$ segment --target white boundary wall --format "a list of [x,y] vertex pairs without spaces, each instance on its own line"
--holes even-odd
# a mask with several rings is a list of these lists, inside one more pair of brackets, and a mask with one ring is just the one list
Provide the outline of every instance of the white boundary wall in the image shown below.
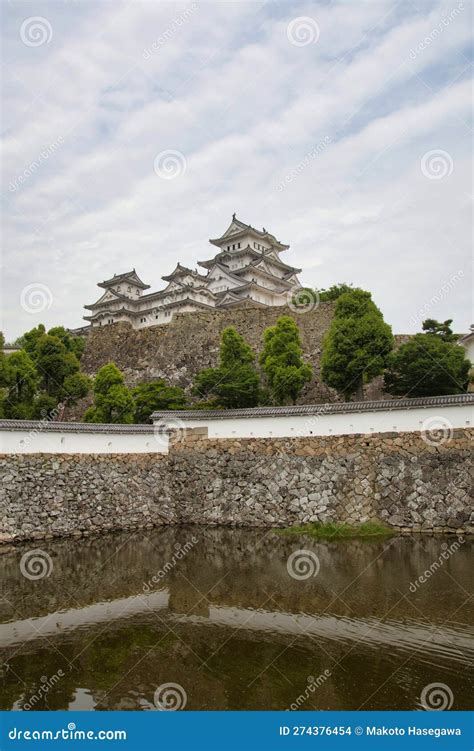
[[174,411],[172,419],[156,418],[154,424],[166,426],[176,429],[180,419],[183,428],[208,427],[208,438],[284,437],[340,435],[399,432],[426,431],[440,429],[447,433],[452,429],[471,427],[474,423],[474,403],[472,404],[379,410],[358,412],[324,413],[324,405],[316,406],[313,414],[278,416],[271,415],[265,416],[225,418],[204,418],[178,417],[179,413]]
[[208,438],[248,438],[318,436],[382,433],[391,432],[442,431],[446,438],[455,428],[466,428],[474,426],[474,394],[462,397],[416,400],[410,406],[396,406],[396,402],[375,403],[364,405],[317,405],[301,408],[283,408],[276,410],[262,408],[211,413],[185,412],[156,413],[154,425],[98,425],[78,423],[53,423],[46,421],[0,421],[0,454],[117,454],[168,453],[169,430],[178,431],[190,428],[207,428]]
[[[73,454],[113,454],[168,453],[168,436],[166,432],[153,431],[152,427],[146,431],[134,432],[130,431],[122,432],[118,431],[116,426],[88,432],[86,426],[82,425],[74,429],[70,428],[61,429],[58,423],[54,424],[54,428],[49,424],[30,427],[30,424],[17,421],[15,428],[4,428],[5,420],[0,425],[0,454],[28,454],[32,453]],[[26,426],[21,428],[22,423]]]

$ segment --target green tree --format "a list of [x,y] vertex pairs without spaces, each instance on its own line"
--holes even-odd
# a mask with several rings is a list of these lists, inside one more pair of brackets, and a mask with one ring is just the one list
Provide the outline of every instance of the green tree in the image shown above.
[[150,418],[153,411],[158,410],[178,410],[184,408],[186,404],[186,397],[182,388],[175,386],[168,386],[164,379],[160,379],[155,381],[141,384],[132,390],[135,408],[134,417],[134,422],[139,423],[146,423],[151,422]]
[[292,301],[294,305],[304,307],[310,305],[311,303],[333,301],[337,300],[342,294],[353,291],[354,287],[345,283],[341,283],[330,286],[328,289],[323,288],[319,289],[314,289],[307,287],[303,287],[297,290],[294,295]]
[[38,420],[47,419],[52,420],[58,415],[58,403],[56,399],[43,391],[38,393],[35,397],[33,404],[31,417]]
[[388,392],[394,395],[414,397],[445,395],[462,393],[467,390],[469,378],[470,362],[466,357],[464,349],[453,341],[446,341],[442,335],[431,333],[421,334],[417,334],[391,354],[387,370],[385,374],[385,387]]
[[3,334],[0,330],[0,388],[1,388],[7,385],[6,368],[7,358],[4,352],[5,343],[5,339]]
[[454,334],[451,328],[452,320],[454,319],[449,319],[441,323],[434,319],[426,319],[422,324],[422,328],[425,333],[435,335],[439,337],[446,342],[455,342],[459,337],[459,335]]
[[12,354],[6,358],[4,379],[7,389],[4,400],[3,407],[4,416],[11,419],[29,419],[32,414],[33,402],[38,383],[38,378],[34,363],[28,354],[25,351],[21,350]]
[[321,370],[322,380],[329,386],[334,388],[348,400],[355,394],[358,400],[363,400],[363,384],[369,381],[383,372],[393,345],[392,327],[385,323],[381,312],[372,300],[370,293],[359,289],[355,289],[341,295],[337,300],[335,314],[329,330],[323,341],[323,352],[321,362]]
[[99,370],[94,382],[94,404],[84,413],[84,421],[95,423],[116,423],[125,424],[133,422],[134,412],[134,402],[131,392],[124,384],[124,376],[114,363],[108,363]]
[[7,359],[4,352],[5,340],[3,333],[4,332],[0,332],[0,419],[5,417],[4,405],[7,392],[6,388],[8,384],[7,379],[7,372],[6,365]]
[[114,363],[108,363],[100,368],[94,381],[93,389],[95,394],[106,395],[112,386],[124,384],[124,376]]
[[91,386],[91,379],[85,374],[80,372],[76,372],[66,376],[63,383],[62,398],[63,401],[70,405],[75,404],[80,399],[87,395]]
[[85,338],[70,334],[63,326],[58,326],[51,328],[47,333],[43,324],[39,324],[38,326],[25,333],[16,340],[15,344],[23,349],[35,360],[38,353],[38,344],[44,335],[54,336],[62,342],[66,351],[73,353],[80,361],[85,345]]
[[[79,372],[80,366],[79,360],[84,347],[84,339],[72,335],[62,326],[55,327],[46,332],[42,323],[16,339],[16,343],[22,350],[6,358],[2,350],[0,357],[0,388],[7,387],[7,391],[3,393],[3,415],[19,419],[32,417],[39,418],[46,416],[51,417],[61,401],[71,404],[87,394],[90,387],[90,380],[86,375]],[[25,388],[22,394],[18,394],[18,389],[24,369]],[[3,338],[0,342],[3,351]]]
[[64,395],[64,382],[66,377],[70,376],[79,371],[80,367],[79,361],[74,353],[67,350],[66,345],[57,337],[49,334],[45,334],[37,341],[35,353],[36,355],[35,359],[36,365],[41,381],[41,387],[47,394],[55,398],[59,401]]
[[240,408],[256,406],[259,402],[259,377],[254,364],[255,356],[251,348],[233,327],[228,327],[222,332],[220,352],[220,365],[216,368],[209,368],[202,371],[196,377],[193,389],[193,393],[197,395],[211,397],[213,406],[221,406],[227,408]]
[[264,334],[264,347],[260,357],[260,362],[267,379],[270,392],[274,404],[286,404],[290,402],[295,403],[302,390],[304,384],[312,378],[312,367],[302,359],[302,349],[298,326],[290,316],[283,316],[278,320],[276,325],[267,329]]
[[37,344],[40,338],[45,335],[46,332],[44,324],[39,324],[38,326],[25,333],[16,340],[15,344],[25,350],[34,360],[36,356],[36,350]]
[[320,301],[334,301],[338,299],[341,295],[352,291],[353,289],[352,285],[349,285],[345,283],[340,283],[331,286],[327,289],[323,288],[318,291]]
[[73,335],[62,326],[58,326],[50,329],[47,333],[51,336],[55,336],[62,341],[67,351],[72,352],[80,361],[85,347],[85,338],[75,335]]

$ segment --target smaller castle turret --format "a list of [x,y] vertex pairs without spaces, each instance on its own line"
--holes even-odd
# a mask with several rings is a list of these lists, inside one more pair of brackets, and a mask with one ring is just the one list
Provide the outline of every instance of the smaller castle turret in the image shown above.
[[124,321],[136,328],[170,322],[175,312],[191,312],[202,309],[235,307],[249,302],[256,305],[269,306],[280,306],[286,304],[296,289],[300,287],[297,274],[302,270],[286,264],[279,255],[290,248],[265,229],[259,230],[238,220],[234,212],[230,225],[220,237],[208,240],[218,250],[213,257],[197,263],[205,272],[190,269],[178,263],[172,273],[161,278],[168,284],[163,290],[144,294],[150,286],[141,280],[135,270],[117,275],[98,284],[105,291],[95,303],[84,306],[91,313],[83,318],[93,327]]

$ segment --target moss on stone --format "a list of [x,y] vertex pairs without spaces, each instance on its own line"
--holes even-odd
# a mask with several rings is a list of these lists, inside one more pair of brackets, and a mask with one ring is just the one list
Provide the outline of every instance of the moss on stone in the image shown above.
[[281,534],[305,534],[318,539],[345,538],[362,538],[386,536],[392,536],[398,533],[397,531],[376,521],[370,521],[355,526],[343,523],[325,523],[327,524],[314,523],[277,530]]

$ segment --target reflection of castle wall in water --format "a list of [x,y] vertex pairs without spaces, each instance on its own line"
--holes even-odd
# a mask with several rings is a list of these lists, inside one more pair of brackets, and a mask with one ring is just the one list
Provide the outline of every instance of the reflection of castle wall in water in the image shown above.
[[[399,594],[404,591],[422,610],[429,609],[431,622],[440,623],[451,614],[448,598],[433,596],[434,586],[449,589],[451,578],[462,582],[469,567],[474,541],[467,538],[443,563],[442,570],[413,593],[409,586],[458,538],[449,538],[449,544],[437,537],[401,538],[379,541],[349,540],[333,541],[313,541],[303,536],[289,537],[261,531],[218,528],[168,527],[149,531],[142,537],[139,532],[131,537],[121,534],[73,541],[60,540],[41,544],[53,562],[51,575],[41,580],[40,587],[32,587],[32,582],[23,576],[18,566],[21,555],[29,546],[6,550],[0,558],[0,569],[4,598],[1,603],[0,620],[4,622],[44,617],[50,612],[73,608],[82,611],[99,606],[97,618],[107,620],[108,606],[111,614],[120,611],[119,603],[124,602],[124,616],[141,609],[147,595],[159,598],[152,606],[167,608],[177,616],[191,614],[208,617],[209,608],[259,609],[265,601],[267,610],[285,613],[319,613],[327,609],[330,614],[350,618],[357,612],[359,618],[370,618],[389,611],[394,619],[412,618],[413,606]],[[319,575],[297,583],[288,576],[287,557],[298,547],[308,548],[316,553],[320,564]],[[199,539],[175,567],[166,567],[179,545],[182,549],[192,537]],[[153,588],[148,585],[157,571],[168,571]],[[335,598],[334,593],[345,591],[342,599]],[[75,594],[72,605],[67,592]],[[378,585],[383,574],[384,588]],[[359,579],[355,572],[365,572]]]

